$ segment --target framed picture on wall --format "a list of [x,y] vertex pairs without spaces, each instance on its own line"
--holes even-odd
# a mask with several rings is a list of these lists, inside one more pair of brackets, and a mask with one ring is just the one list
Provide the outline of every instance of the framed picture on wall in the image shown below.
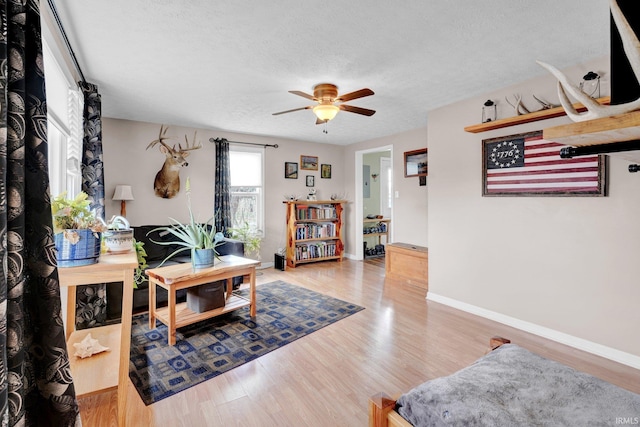
[[413,177],[426,176],[428,175],[427,154],[427,147],[422,149],[414,150],[412,151],[404,152],[404,177]]
[[312,175],[307,175],[306,178],[306,186],[309,187],[314,187],[315,181],[315,177]]
[[294,162],[285,162],[285,170],[284,177],[287,179],[297,179],[298,177],[298,163]]
[[300,168],[303,170],[310,170],[317,171],[318,169],[318,157],[316,156],[301,155],[300,158]]
[[330,179],[331,177],[331,165],[329,164],[322,164],[321,167],[321,178],[325,178]]
[[542,130],[500,137],[482,140],[483,159],[482,172],[483,196],[606,196],[605,178],[606,174],[605,155],[588,155],[565,159],[560,157],[560,152],[564,145],[544,139]]

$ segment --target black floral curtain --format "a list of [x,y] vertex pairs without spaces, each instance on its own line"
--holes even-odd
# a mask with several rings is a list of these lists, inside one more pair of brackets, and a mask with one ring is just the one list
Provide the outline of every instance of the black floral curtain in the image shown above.
[[228,140],[219,138],[215,140],[215,196],[214,200],[215,222],[216,230],[224,232],[227,237],[229,236],[229,230],[232,226],[231,220],[230,197],[230,169],[229,146]]
[[35,0],[2,1],[0,56],[0,172],[0,271],[0,426],[74,426],[80,420],[66,347],[61,309],[60,292],[52,226],[47,159],[47,114],[41,38],[39,2]]
[[[94,210],[97,216],[105,220],[105,204],[103,155],[101,123],[101,98],[96,85],[81,80],[78,84],[84,95],[83,127],[84,131],[82,154],[82,191],[86,192],[91,203],[90,209]],[[105,325],[107,316],[107,283],[102,283],[76,287],[76,300],[78,304],[76,312],[76,330]]]
[[91,202],[90,208],[95,211],[97,216],[105,220],[105,208],[104,177],[101,120],[101,98],[96,85],[85,82],[79,82],[78,84],[84,95],[84,111],[83,118],[84,130],[82,164],[82,190],[88,195]]

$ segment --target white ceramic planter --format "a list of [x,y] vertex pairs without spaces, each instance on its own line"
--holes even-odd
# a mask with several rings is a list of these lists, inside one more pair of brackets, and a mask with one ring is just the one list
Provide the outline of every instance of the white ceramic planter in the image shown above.
[[128,221],[123,216],[114,216],[108,223],[109,229],[103,232],[102,234],[109,253],[126,253],[131,251],[134,249],[133,242],[133,232]]

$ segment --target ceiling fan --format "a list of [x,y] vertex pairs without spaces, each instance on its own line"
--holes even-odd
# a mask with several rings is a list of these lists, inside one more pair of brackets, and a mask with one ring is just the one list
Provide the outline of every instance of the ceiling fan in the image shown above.
[[325,123],[333,119],[340,110],[368,116],[375,114],[374,110],[343,104],[345,102],[364,97],[374,95],[373,91],[367,88],[362,89],[338,96],[338,89],[336,85],[325,83],[314,86],[313,96],[300,91],[290,91],[288,92],[317,102],[319,104],[273,113],[273,115],[278,115],[296,111],[312,109],[317,118],[316,124],[320,124]]

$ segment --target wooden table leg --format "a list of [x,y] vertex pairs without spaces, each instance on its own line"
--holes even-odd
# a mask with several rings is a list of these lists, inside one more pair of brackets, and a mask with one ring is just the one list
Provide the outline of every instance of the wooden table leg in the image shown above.
[[226,292],[227,290],[226,296],[226,300],[227,300],[232,296],[233,286],[233,278],[231,277],[227,279],[226,280]]
[[155,319],[156,311],[156,286],[154,278],[149,277],[149,284],[148,288],[149,300],[149,329],[155,329],[156,325]]
[[121,351],[119,365],[119,373],[117,397],[118,409],[118,426],[122,427],[126,426],[127,391],[129,380],[129,368],[130,352],[131,330],[132,308],[133,303],[134,269],[126,270],[123,285],[121,332]]
[[67,289],[67,299],[66,334],[67,341],[74,330],[75,331],[76,296],[77,288],[76,286],[68,286]]
[[256,316],[257,309],[256,292],[256,272],[255,267],[252,267],[250,271],[250,299],[251,303],[250,308],[250,315],[252,318]]
[[168,295],[168,323],[167,327],[168,339],[168,345],[175,345],[176,341],[176,294],[177,292],[174,287],[167,288]]

